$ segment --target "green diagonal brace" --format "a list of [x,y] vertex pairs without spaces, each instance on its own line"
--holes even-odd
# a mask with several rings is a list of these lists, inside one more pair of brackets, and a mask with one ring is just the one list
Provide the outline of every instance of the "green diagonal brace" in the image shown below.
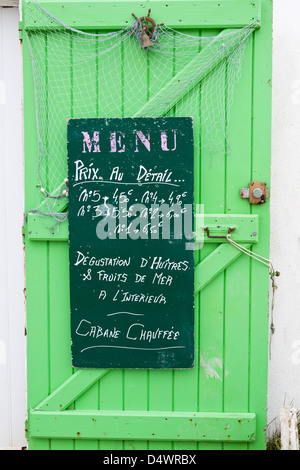
[[[243,253],[229,243],[227,244],[223,244],[219,246],[208,256],[199,264],[195,267],[195,287],[194,294],[196,294],[200,291],[210,282],[222,272],[233,262]],[[252,245],[246,244],[240,246],[247,249]]]
[[[206,77],[237,48],[241,41],[241,36],[237,34],[237,30],[225,29],[218,36],[214,37],[208,45],[200,52],[167,83],[144,105],[134,117],[159,116],[164,116],[181,100]],[[217,54],[215,53],[216,44],[220,48],[222,52]],[[225,43],[230,38],[229,44]],[[251,31],[249,28],[249,35]]]
[[36,407],[35,408],[36,411],[63,411],[67,409],[70,404],[74,401],[99,380],[107,373],[111,370],[109,369],[81,369],[76,371],[76,372],[51,394]]

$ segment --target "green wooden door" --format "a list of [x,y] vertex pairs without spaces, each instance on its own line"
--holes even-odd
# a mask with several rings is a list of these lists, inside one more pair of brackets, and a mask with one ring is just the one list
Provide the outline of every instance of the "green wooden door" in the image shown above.
[[[24,227],[26,260],[28,420],[27,433],[30,449],[150,449],[265,449],[267,391],[269,274],[266,267],[237,250],[224,239],[209,239],[206,234],[204,248],[195,254],[195,368],[191,370],[127,370],[71,369],[69,278],[68,223],[62,223],[58,232],[51,234],[34,213],[29,213]],[[247,187],[251,181],[270,182],[271,55],[272,0],[222,0],[171,1],[129,2],[58,2],[41,0],[41,5],[55,17],[77,29],[102,33],[124,27],[132,20],[131,13],[144,16],[150,6],[158,20],[189,35],[215,36],[225,28],[240,28],[259,18],[261,27],[252,34],[246,48],[241,77],[235,88],[228,135],[232,151],[229,157],[211,159],[209,153],[204,150],[195,154],[195,202],[205,204],[205,226],[215,228],[224,235],[230,226],[238,227],[235,240],[257,253],[268,258],[269,232],[269,204],[253,205],[240,197],[240,188]],[[36,202],[36,174],[38,146],[34,86],[29,47],[24,30],[37,26],[26,18],[27,1],[23,5],[24,113],[25,141],[25,210],[31,210]],[[126,97],[126,86],[132,74],[124,65],[121,72],[123,86],[114,93]],[[55,60],[51,55],[51,42],[56,40],[49,34],[45,51],[45,64]],[[63,98],[70,117],[76,117],[79,110],[72,108],[71,94]],[[142,79],[136,76],[139,88],[153,79],[150,68]],[[54,118],[51,95],[50,89],[47,96],[48,115]],[[126,117],[126,102],[120,100],[120,117]],[[71,60],[72,46],[65,51],[67,68]],[[177,74],[175,57],[169,80]],[[98,111],[95,105],[90,117],[98,117]],[[147,98],[160,100],[158,89],[156,95]],[[147,102],[142,115],[147,116]],[[181,112],[175,105],[174,115]],[[99,117],[110,117],[108,111]],[[54,170],[49,162],[49,173]]]

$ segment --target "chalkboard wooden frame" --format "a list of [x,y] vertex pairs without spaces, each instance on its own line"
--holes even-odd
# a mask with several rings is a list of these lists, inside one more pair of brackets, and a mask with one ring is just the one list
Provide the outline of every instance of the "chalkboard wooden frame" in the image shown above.
[[[68,124],[69,221],[70,285],[72,360],[73,367],[86,368],[150,368],[179,369],[192,368],[194,364],[194,257],[191,236],[193,228],[194,175],[193,122],[189,117],[171,118],[121,118],[69,119]],[[187,230],[187,215],[193,223]],[[124,210],[126,217],[120,217]]]

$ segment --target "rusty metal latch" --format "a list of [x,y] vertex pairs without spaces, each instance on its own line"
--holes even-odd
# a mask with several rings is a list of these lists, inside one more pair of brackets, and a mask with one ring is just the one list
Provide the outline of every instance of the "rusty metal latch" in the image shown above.
[[234,228],[230,228],[229,226],[228,231],[227,235],[222,236],[220,235],[212,236],[211,234],[210,236],[209,227],[205,227],[204,229],[207,233],[207,237],[213,239],[224,239],[236,229]]
[[249,187],[247,188],[241,188],[240,191],[240,197],[243,198],[249,199],[249,203],[252,204],[262,204],[266,202],[266,198],[270,197],[269,196],[269,190],[270,189],[266,188],[266,183],[257,181],[254,181],[249,183]]

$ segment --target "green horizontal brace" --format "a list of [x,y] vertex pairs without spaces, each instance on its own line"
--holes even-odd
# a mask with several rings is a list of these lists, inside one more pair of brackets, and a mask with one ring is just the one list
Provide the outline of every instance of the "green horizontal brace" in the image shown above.
[[46,216],[41,216],[34,214],[29,213],[27,216],[27,221],[25,230],[27,231],[27,236],[29,240],[40,241],[68,241],[69,237],[68,219],[63,222],[59,223],[53,232],[46,226],[42,219],[42,218]]
[[81,410],[56,412],[40,411],[31,410],[29,421],[29,435],[33,438],[78,439],[91,439],[169,441],[207,441],[230,442],[255,442],[256,428],[256,415],[252,413],[220,413],[144,411],[101,411]]
[[[209,214],[205,214],[203,222],[204,228],[208,226],[210,235],[223,237],[227,234],[229,228],[235,228],[231,235],[232,240],[241,243],[249,243],[253,244],[258,242],[258,229],[259,215],[245,215]],[[28,214],[26,227],[28,239],[34,241],[68,241],[69,237],[68,220],[60,223],[53,233],[49,229],[43,222],[41,217],[36,214]],[[203,231],[199,237],[199,241],[202,235],[205,243],[228,243],[226,239],[222,238],[215,239],[211,239],[207,236],[207,232]]]
[[[259,225],[259,215],[237,214],[204,214],[204,218],[203,222],[204,228],[209,228],[209,236],[225,237],[228,233],[229,229],[235,229],[231,234],[231,239],[239,243],[257,243],[259,239],[258,235],[259,235],[258,229]],[[207,231],[204,230],[204,243],[228,243],[226,238],[209,238]]]
[[[75,0],[56,1],[46,0],[39,0],[39,4],[54,17],[73,28],[81,30],[122,29],[128,26],[134,21],[132,13],[139,17],[145,16],[151,7],[151,17],[158,23],[164,23],[169,26],[177,29],[182,28],[216,28],[243,27],[261,18],[261,0],[192,0],[181,0],[163,1],[157,0],[147,1],[111,1],[93,0],[89,1]],[[24,0],[23,5],[23,11],[26,29],[40,29],[39,20],[40,14],[37,8],[28,0]],[[48,30],[57,28],[57,23],[49,21]]]

